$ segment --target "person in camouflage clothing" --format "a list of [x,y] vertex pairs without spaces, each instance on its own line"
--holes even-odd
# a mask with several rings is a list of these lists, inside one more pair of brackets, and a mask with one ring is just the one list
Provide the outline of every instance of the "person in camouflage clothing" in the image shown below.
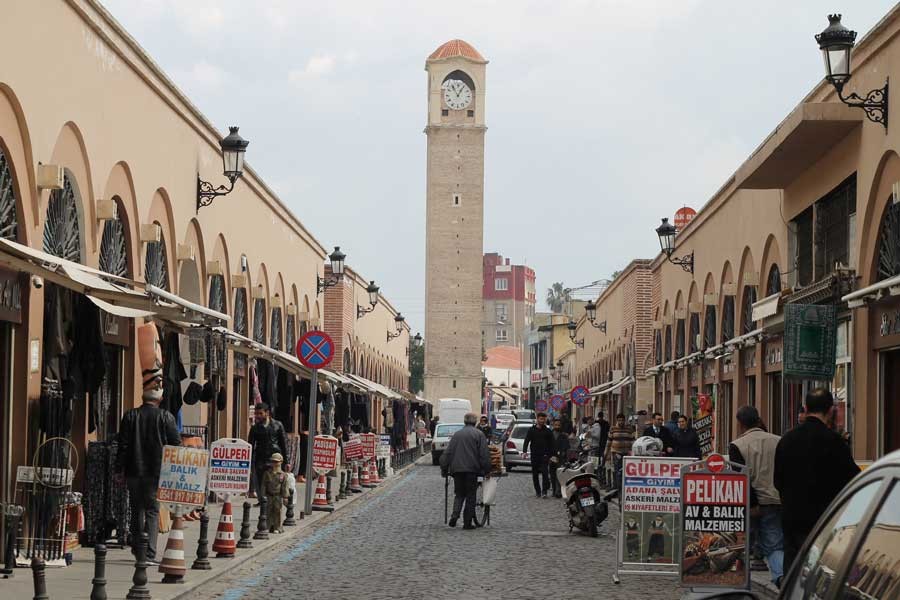
[[282,469],[283,456],[276,452],[270,457],[269,468],[263,476],[262,485],[267,501],[267,516],[270,533],[283,533],[282,522],[282,508],[289,500],[289,483],[287,475]]

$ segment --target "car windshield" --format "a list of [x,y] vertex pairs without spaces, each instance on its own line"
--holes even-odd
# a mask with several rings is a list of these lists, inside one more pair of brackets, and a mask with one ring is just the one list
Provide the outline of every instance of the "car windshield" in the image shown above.
[[517,419],[534,419],[534,412],[530,410],[523,410],[521,411],[515,411],[515,415]]
[[524,439],[526,435],[528,430],[532,426],[530,425],[526,426],[519,426],[514,428],[510,437],[518,439]]
[[457,431],[463,428],[465,424],[447,424],[443,425],[438,425],[436,429],[435,436],[438,437],[448,437],[453,435]]

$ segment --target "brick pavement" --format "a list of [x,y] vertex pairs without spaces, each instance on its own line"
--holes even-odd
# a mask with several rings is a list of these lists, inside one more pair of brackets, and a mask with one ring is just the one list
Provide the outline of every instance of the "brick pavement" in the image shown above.
[[673,599],[682,594],[675,577],[624,577],[620,585],[613,584],[615,513],[603,524],[598,539],[570,533],[561,500],[534,498],[528,473],[514,473],[501,481],[491,527],[470,532],[443,526],[443,484],[438,467],[419,464],[403,478],[371,494],[366,502],[358,503],[317,523],[302,540],[286,543],[204,587],[191,596],[221,600],[280,599],[307,600],[355,599],[418,599],[441,600],[497,597],[505,600],[555,598]]

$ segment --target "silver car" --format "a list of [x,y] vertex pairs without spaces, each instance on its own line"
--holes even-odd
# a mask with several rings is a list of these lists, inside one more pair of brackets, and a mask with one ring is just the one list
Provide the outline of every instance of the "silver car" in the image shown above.
[[504,463],[508,472],[513,471],[514,467],[531,467],[530,459],[523,452],[525,437],[529,429],[533,426],[534,422],[530,421],[516,421],[504,443]]
[[462,423],[438,423],[435,430],[432,446],[432,465],[438,465],[442,454],[448,445],[451,437],[455,432],[461,430],[465,425]]

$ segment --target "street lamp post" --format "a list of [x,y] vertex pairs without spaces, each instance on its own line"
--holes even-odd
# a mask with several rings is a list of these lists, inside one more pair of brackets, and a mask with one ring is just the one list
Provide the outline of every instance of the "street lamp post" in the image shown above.
[[321,294],[329,287],[336,285],[342,280],[344,272],[344,267],[346,255],[341,251],[339,246],[335,246],[334,250],[329,256],[331,267],[331,271],[332,275],[328,278],[324,278],[317,275],[317,295]]
[[398,337],[402,334],[403,326],[405,319],[402,314],[398,313],[394,318],[395,324],[395,332],[387,331],[387,343],[394,339]]
[[244,155],[249,142],[241,137],[238,133],[239,127],[231,126],[229,135],[220,141],[220,145],[223,161],[223,174],[230,182],[229,186],[221,185],[216,187],[211,183],[201,179],[198,172],[197,183],[196,213],[202,207],[209,206],[217,197],[226,195],[233,190],[236,180],[242,176],[244,161]]
[[690,254],[680,258],[672,258],[675,242],[675,238],[677,231],[675,227],[669,223],[667,218],[662,218],[661,224],[656,230],[659,239],[662,252],[666,255],[667,260],[671,263],[682,267],[683,270],[693,274],[694,270],[694,255],[693,250]]
[[357,319],[358,319],[374,310],[378,302],[380,288],[376,285],[374,281],[370,281],[370,282],[366,289],[368,296],[370,305],[368,308],[358,305],[357,306]]
[[596,315],[597,305],[591,299],[585,306],[585,310],[588,321],[592,326],[601,330],[605,334],[607,331],[606,319],[598,323],[596,321]]
[[584,348],[584,340],[576,340],[577,330],[577,325],[574,320],[570,320],[567,325],[567,328],[570,339],[578,348]]
[[851,55],[857,33],[842,26],[840,14],[828,15],[829,26],[815,37],[823,56],[826,70],[826,79],[834,86],[840,100],[849,106],[863,109],[870,121],[882,124],[887,132],[888,122],[888,102],[889,82],[887,78],[883,88],[877,88],[870,91],[863,97],[854,92],[845,97],[842,93],[843,86],[851,79]]

